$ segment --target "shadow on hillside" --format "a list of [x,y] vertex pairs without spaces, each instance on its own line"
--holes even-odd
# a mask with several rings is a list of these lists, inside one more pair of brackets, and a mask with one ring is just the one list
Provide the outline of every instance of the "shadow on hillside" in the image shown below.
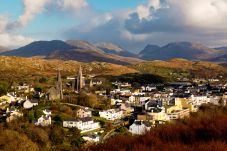
[[150,74],[134,73],[128,73],[130,74],[125,74],[118,76],[113,76],[109,75],[104,77],[107,78],[110,82],[114,82],[116,81],[132,83],[137,83],[141,85],[151,84],[158,83],[163,83],[167,81],[165,78],[157,75]]

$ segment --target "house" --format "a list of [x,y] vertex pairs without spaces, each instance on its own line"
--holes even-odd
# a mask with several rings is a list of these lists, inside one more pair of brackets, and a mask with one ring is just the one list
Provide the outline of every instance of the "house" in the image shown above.
[[143,92],[150,92],[156,90],[156,87],[155,86],[151,86],[147,85],[149,86],[142,86],[141,88]]
[[37,121],[36,123],[35,121],[35,125],[40,126],[47,126],[51,125],[51,117],[50,116],[46,116],[42,115]]
[[130,103],[135,103],[136,100],[135,95],[134,97],[133,95],[129,97],[128,100]]
[[201,106],[203,104],[209,103],[210,102],[210,98],[206,95],[191,95],[189,99],[189,100],[193,101],[196,105]]
[[130,104],[126,103],[122,103],[120,107],[120,110],[122,110],[124,115],[130,115],[134,110],[133,106],[132,108]]
[[108,109],[110,110],[100,111],[99,113],[100,117],[102,117],[108,120],[113,120],[120,119],[122,117],[123,113],[124,112],[118,109]]
[[38,101],[39,100],[35,99],[28,100],[30,99],[26,100],[23,104],[23,106],[25,109],[29,109],[33,107],[38,105]]
[[3,106],[7,104],[7,100],[3,99],[1,99],[0,102],[0,106]]
[[111,98],[111,103],[110,101],[111,105],[116,105],[118,103],[122,103],[124,101],[120,99],[117,99]]
[[79,118],[90,117],[92,117],[92,113],[91,110],[87,107],[82,107],[84,108],[80,108],[79,111],[78,109],[76,113]]
[[8,103],[11,103],[16,101],[16,96],[15,95],[11,93],[7,93],[7,94],[0,97],[0,100],[4,100]]
[[60,99],[61,94],[60,94],[58,89],[54,87],[51,87],[47,92],[46,96],[47,94],[47,99],[50,100],[56,100]]
[[129,132],[130,132],[134,135],[141,135],[145,133],[147,132],[145,131],[149,131],[151,127],[149,123],[147,122],[136,120],[135,120],[133,124],[129,127]]
[[82,133],[98,129],[100,128],[99,122],[94,122],[92,118],[90,117],[86,117],[77,119],[72,119],[64,120],[63,123],[63,127],[67,128],[71,128],[75,127],[79,129],[80,131],[81,129],[81,133]]
[[186,109],[177,110],[170,113],[168,113],[168,115],[170,119],[170,120],[181,119],[189,116],[190,115],[190,111],[187,107]]
[[168,106],[168,108],[166,108],[166,112],[168,115],[170,119],[170,120],[179,119],[186,117],[188,117],[190,113],[190,111],[193,112],[196,110],[193,104],[190,103],[188,99],[180,98],[176,98],[173,100],[173,104],[172,106]]
[[86,135],[82,137],[85,141],[91,142],[95,142],[95,143],[100,141],[100,136],[95,133],[91,133],[91,134]]
[[51,110],[45,109],[44,108],[43,112],[46,116],[50,116],[51,114]]
[[168,121],[169,121],[169,117],[168,116],[165,112],[165,107],[163,106],[161,101],[149,101],[145,103],[145,110],[146,110],[148,115],[152,117],[153,124],[154,124],[158,122],[158,123],[162,123]]
[[7,108],[7,112],[5,112],[9,114],[9,115],[6,120],[6,122],[10,122],[18,118],[23,116],[23,113],[17,109],[13,108],[9,109],[10,108]]

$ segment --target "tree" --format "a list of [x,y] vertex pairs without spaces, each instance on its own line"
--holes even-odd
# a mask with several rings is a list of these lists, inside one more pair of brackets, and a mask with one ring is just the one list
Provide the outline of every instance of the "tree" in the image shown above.
[[49,136],[51,141],[53,145],[59,145],[63,143],[64,139],[64,131],[59,127],[54,127],[50,132]]
[[54,120],[56,125],[61,125],[62,121],[62,119],[60,115],[56,115],[53,119]]
[[35,86],[34,90],[38,92],[42,92],[43,89],[42,86]]
[[39,118],[43,115],[43,111],[41,109],[37,109],[35,112],[35,118]]
[[45,83],[49,80],[47,78],[43,77],[39,79],[39,83]]
[[93,94],[89,94],[88,96],[87,94],[86,102],[87,100],[86,105],[88,106],[92,108],[93,108],[98,105],[98,101],[97,96]]
[[68,130],[69,134],[70,138],[69,136],[70,144],[73,146],[79,147],[83,142],[84,144],[84,140],[81,138],[80,131],[80,130],[76,128],[72,128]]
[[0,132],[0,150],[9,151],[15,151],[13,150],[22,151],[29,151],[27,150],[37,151],[39,150],[38,145],[34,143],[24,134],[20,134],[20,133],[13,130],[5,130]]
[[30,122],[34,121],[35,117],[35,113],[33,109],[29,111],[28,114],[28,118]]
[[84,106],[92,107],[93,108],[98,105],[98,100],[96,95],[92,94],[87,94],[85,93],[87,92],[81,91],[78,96],[78,104]]
[[9,84],[8,83],[4,81],[0,81],[0,96],[7,94],[8,88],[9,88]]

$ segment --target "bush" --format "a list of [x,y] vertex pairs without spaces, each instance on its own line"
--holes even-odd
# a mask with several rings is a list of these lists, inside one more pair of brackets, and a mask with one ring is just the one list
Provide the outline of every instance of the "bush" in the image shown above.
[[8,83],[4,81],[0,81],[0,96],[7,94],[7,92],[9,88],[9,84]]

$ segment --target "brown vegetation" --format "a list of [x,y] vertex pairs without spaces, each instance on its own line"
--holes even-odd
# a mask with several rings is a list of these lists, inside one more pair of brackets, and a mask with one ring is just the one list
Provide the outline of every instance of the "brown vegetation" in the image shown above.
[[35,58],[8,57],[2,56],[0,58],[0,76],[2,80],[9,80],[13,81],[19,79],[23,79],[23,81],[34,80],[38,80],[43,77],[51,77],[56,76],[58,70],[62,70],[62,76],[74,76],[77,71],[79,67],[79,65],[82,65],[83,71],[84,74],[105,75],[119,75],[129,73],[133,73],[137,72],[136,70],[125,66],[112,64],[110,63],[101,63],[97,62],[87,63],[82,63],[75,61],[69,61],[51,60],[47,60]]
[[183,120],[178,122],[157,127],[151,130],[151,132],[141,136],[120,136],[110,139],[106,142],[97,146],[93,146],[90,150],[111,151],[212,151],[223,151],[227,150],[227,116],[226,107],[222,108],[216,107],[210,106],[212,107],[203,107],[199,113],[193,114],[191,118]]
[[190,78],[191,77],[204,78],[208,78],[215,77],[219,75],[222,75],[224,78],[227,74],[227,70],[226,68],[222,66],[211,62],[199,61],[191,61],[184,59],[174,59],[167,61],[163,61],[159,60],[146,62],[139,64],[135,65],[134,68],[139,71],[145,73],[155,74],[159,75],[163,77],[170,78],[174,77],[174,73],[178,75],[177,77],[181,76]]

